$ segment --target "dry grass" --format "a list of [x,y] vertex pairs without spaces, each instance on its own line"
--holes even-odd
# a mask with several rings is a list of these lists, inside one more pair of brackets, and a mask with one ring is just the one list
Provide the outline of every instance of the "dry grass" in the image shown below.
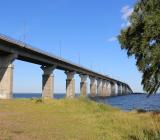
[[66,100],[68,99],[42,101],[40,100],[12,100],[8,101],[0,100],[0,140],[160,140],[160,115],[157,113],[144,113],[132,112],[126,113],[112,107],[90,101],[86,99],[80,98],[81,99]]

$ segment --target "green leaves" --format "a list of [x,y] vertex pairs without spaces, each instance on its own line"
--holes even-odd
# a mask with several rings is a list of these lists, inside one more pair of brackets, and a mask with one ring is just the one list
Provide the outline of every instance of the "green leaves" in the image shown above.
[[122,29],[120,34],[118,37],[122,49],[126,49],[127,51],[128,56],[135,56],[137,62],[136,63],[138,70],[142,72],[143,73],[142,80],[143,89],[149,93],[149,95],[154,93],[159,89],[160,85],[160,1],[158,0],[139,0],[135,5],[134,10],[129,20],[131,24],[130,26],[124,29]]

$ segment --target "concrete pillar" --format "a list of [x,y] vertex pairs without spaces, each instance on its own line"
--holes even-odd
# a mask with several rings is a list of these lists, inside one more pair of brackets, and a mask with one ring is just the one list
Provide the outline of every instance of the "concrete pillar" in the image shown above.
[[123,88],[122,83],[120,87],[121,87],[121,95],[123,95]]
[[53,71],[55,70],[56,66],[41,66],[41,68],[43,71],[44,72],[42,76],[42,98],[45,99],[51,99],[53,98],[54,90],[54,78]]
[[13,95],[13,64],[12,64],[15,59],[16,59],[17,55],[11,54],[7,55],[7,54],[3,55],[0,55],[0,99],[11,99]]
[[111,92],[111,89],[110,82],[106,81],[106,87],[105,96],[108,96],[106,97],[110,96]]
[[87,85],[86,81],[87,79],[87,75],[80,75],[81,79],[80,88],[80,92],[81,96],[86,96],[87,94]]
[[124,86],[122,85],[121,84],[122,88],[122,96],[124,93]]
[[134,93],[133,92],[130,87],[128,87],[129,93],[130,94]]
[[129,86],[128,89],[129,94],[132,94],[133,92]]
[[111,96],[115,96],[116,95],[116,91],[115,84],[114,82],[110,82],[111,90]]
[[102,95],[102,80],[101,79],[97,79],[97,95],[100,96]]
[[122,94],[125,95],[126,93],[125,89],[125,85],[122,85]]
[[127,93],[130,94],[131,94],[129,87],[127,87]]
[[104,79],[102,82],[102,96],[105,97],[107,96],[107,83]]
[[125,87],[126,93],[127,95],[128,93],[128,87],[127,86]]
[[121,85],[120,83],[117,83],[118,91],[118,95],[121,95],[122,94]]
[[93,77],[89,77],[90,79],[90,94],[92,97],[96,96],[96,87],[95,78]]
[[130,94],[130,91],[128,87],[127,88],[127,93]]
[[131,94],[131,92],[129,88],[127,88],[128,95],[129,94]]
[[124,86],[125,92],[125,94],[129,94],[127,92],[127,86]]
[[74,78],[75,72],[66,71],[65,74],[67,75],[66,84],[66,97],[69,98],[74,98],[75,96],[75,82]]

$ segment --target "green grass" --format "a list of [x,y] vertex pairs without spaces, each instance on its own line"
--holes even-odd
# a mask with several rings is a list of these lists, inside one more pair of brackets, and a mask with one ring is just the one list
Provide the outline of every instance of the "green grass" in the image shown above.
[[157,113],[142,113],[134,111],[130,112],[124,112],[110,106],[105,105],[94,102],[83,98],[77,99],[71,99],[51,100],[43,101],[39,99],[35,99],[29,100],[26,99],[22,100],[0,100],[0,140],[160,140],[160,115]]

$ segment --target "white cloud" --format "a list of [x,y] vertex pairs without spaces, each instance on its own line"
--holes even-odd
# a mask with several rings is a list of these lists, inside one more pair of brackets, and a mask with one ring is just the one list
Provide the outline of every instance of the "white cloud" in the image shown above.
[[117,37],[112,37],[106,40],[109,42],[112,42],[117,41]]
[[133,10],[133,8],[127,5],[123,7],[122,7],[121,11],[122,15],[122,19],[126,21],[127,21],[129,16],[132,14]]
[[130,26],[129,17],[132,13],[133,12],[133,8],[128,5],[127,5],[123,7],[122,7],[121,11],[122,15],[122,17],[121,17],[123,21],[123,24],[122,22],[121,27],[124,27],[122,28]]
[[[128,5],[127,5],[121,8],[122,17],[121,15],[121,17],[123,21],[121,25],[122,28],[125,28],[131,25],[131,23],[129,21],[129,17],[132,13],[133,12],[133,8]],[[113,42],[117,41],[117,37],[115,36],[112,37],[107,39],[108,42]]]

